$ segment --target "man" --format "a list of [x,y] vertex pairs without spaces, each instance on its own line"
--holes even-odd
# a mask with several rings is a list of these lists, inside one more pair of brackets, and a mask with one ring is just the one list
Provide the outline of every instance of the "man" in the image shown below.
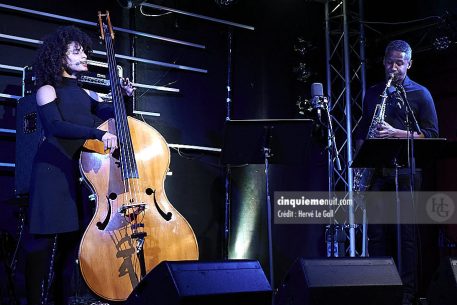
[[[401,87],[403,87],[408,101],[417,120],[420,132],[415,131],[413,134],[414,138],[432,138],[438,136],[438,122],[433,99],[429,91],[423,86],[411,80],[406,74],[412,65],[412,50],[407,42],[400,40],[390,41],[386,48],[383,62],[385,73],[386,81],[377,84],[367,90],[364,98],[363,111],[363,116],[356,135],[357,147],[366,138],[371,124],[375,109],[377,104],[381,103],[381,96],[386,87],[387,79],[392,78],[391,86],[387,91],[387,96],[384,121],[376,126],[373,135],[378,138],[406,138],[408,134],[407,122],[414,131],[413,119],[407,110]],[[412,225],[401,224],[401,257],[396,258],[401,261],[400,275],[404,285],[403,304],[412,304],[417,291],[417,264],[418,260],[416,232],[416,227]],[[368,229],[369,244],[369,255],[374,256],[395,256],[390,246],[396,238],[392,226],[380,225],[370,225]],[[395,191],[395,170],[383,169],[376,169],[369,190],[374,191]],[[398,183],[399,191],[410,191],[410,171],[406,168],[399,168]],[[411,198],[407,196],[402,196],[400,208],[403,213],[412,213]],[[381,202],[372,209],[371,216],[384,213],[383,208],[386,209],[386,202]],[[416,190],[420,189],[421,173],[419,168],[414,175],[414,185]],[[377,209],[376,213],[372,213]]]

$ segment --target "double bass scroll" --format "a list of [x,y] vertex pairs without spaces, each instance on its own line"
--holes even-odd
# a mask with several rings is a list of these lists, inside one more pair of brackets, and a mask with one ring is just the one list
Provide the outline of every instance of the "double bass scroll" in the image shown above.
[[120,301],[126,300],[129,295],[146,274],[163,260],[198,260],[198,247],[195,235],[188,222],[172,205],[168,200],[164,188],[164,182],[170,161],[170,154],[168,146],[161,134],[146,123],[127,116],[116,70],[113,42],[114,38],[109,13],[104,14],[98,13],[101,38],[105,41],[115,117],[103,123],[99,128],[117,135],[119,148],[114,152],[110,153],[103,151],[103,144],[96,140],[87,140],[80,157],[79,167],[84,179],[94,192],[96,199],[96,208],[95,213],[82,238],[79,251],[79,259],[82,276],[91,290],[99,296],[107,300]]

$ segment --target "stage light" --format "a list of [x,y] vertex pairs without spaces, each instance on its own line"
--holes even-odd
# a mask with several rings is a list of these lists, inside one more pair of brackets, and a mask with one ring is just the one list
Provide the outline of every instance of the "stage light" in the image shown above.
[[297,80],[303,83],[307,83],[312,75],[312,71],[308,62],[310,61],[312,52],[317,48],[310,42],[306,40],[301,37],[297,37],[293,45],[293,50],[295,54],[296,52],[297,58],[297,62],[293,68],[293,71],[296,75]]
[[307,41],[300,37],[298,37],[294,45],[293,50],[298,54],[302,56],[304,56],[308,55],[311,50],[315,48],[314,47],[311,42]]
[[449,38],[448,36],[439,36],[438,38],[437,36],[433,42],[433,44],[434,48],[438,51],[440,51],[448,49],[452,42]]
[[118,0],[118,2],[120,5],[122,7],[126,9],[131,9],[129,8],[135,7],[144,3],[147,0]]
[[215,1],[219,6],[224,7],[228,7],[232,5],[239,0],[215,0]]
[[310,69],[306,63],[302,62],[300,62],[297,66],[293,68],[293,71],[296,75],[296,79],[301,82],[306,83],[307,83],[309,79],[312,75],[312,73]]

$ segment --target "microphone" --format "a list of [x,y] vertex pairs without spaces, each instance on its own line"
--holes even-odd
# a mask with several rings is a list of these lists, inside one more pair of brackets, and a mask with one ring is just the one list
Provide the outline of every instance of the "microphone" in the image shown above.
[[405,88],[400,84],[397,84],[396,87],[402,97],[402,100],[404,104],[406,107],[406,112],[407,114],[410,113],[412,120],[413,126],[415,130],[418,134],[421,134],[421,130],[419,126],[418,122],[416,118],[413,110],[408,100]]
[[399,83],[394,83],[388,90],[388,95],[391,97],[395,98],[397,101],[397,106],[400,110],[402,108],[405,103],[406,93],[404,87]]
[[323,96],[323,87],[322,83],[312,83],[311,86],[311,95],[313,98],[317,96]]
[[323,87],[322,83],[312,83],[311,86],[311,104],[313,108],[317,110],[317,114],[320,122],[321,119],[321,110],[325,108],[325,103],[327,103],[327,99],[323,94]]
[[401,92],[402,94],[406,94],[406,92],[403,86],[401,85],[403,84],[395,84],[395,88]]
[[332,155],[335,160],[335,165],[337,170],[340,171],[342,170],[341,163],[335,139],[335,136],[332,125],[332,120],[329,112],[328,105],[328,99],[324,96],[323,91],[323,87],[322,83],[312,83],[311,88],[311,104],[313,108],[317,110],[317,114],[320,122],[321,120],[321,111],[324,110],[326,114],[327,121],[328,135],[328,140],[332,143],[328,145]]

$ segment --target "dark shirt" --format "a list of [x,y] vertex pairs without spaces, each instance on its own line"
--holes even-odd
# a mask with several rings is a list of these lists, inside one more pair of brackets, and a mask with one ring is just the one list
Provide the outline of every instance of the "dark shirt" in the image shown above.
[[[433,99],[427,88],[413,81],[407,75],[403,84],[409,102],[418,122],[421,131],[426,138],[433,138],[438,137],[438,121]],[[381,103],[381,95],[387,83],[383,82],[370,87],[366,92],[363,104],[363,116],[355,135],[355,140],[362,140],[366,138],[373,117],[376,104]],[[406,123],[406,107],[403,101],[398,96],[398,92],[394,91],[389,94],[386,102],[385,121],[393,127],[398,129],[407,130]],[[413,120],[409,118],[410,123]]]

